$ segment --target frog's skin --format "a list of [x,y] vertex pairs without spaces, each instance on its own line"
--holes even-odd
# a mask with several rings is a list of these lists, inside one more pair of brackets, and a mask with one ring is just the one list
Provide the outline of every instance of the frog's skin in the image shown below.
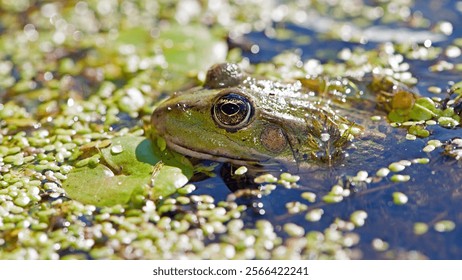
[[165,139],[169,148],[181,153],[195,158],[226,162],[239,165],[268,165],[272,163],[295,163],[298,167],[301,163],[316,164],[322,163],[331,165],[343,157],[344,151],[353,138],[350,128],[354,127],[357,120],[349,120],[343,116],[349,113],[341,98],[328,98],[303,87],[301,82],[285,83],[253,78],[242,73],[237,65],[224,63],[213,66],[208,72],[204,86],[175,94],[157,106],[152,115],[152,123],[156,133]]

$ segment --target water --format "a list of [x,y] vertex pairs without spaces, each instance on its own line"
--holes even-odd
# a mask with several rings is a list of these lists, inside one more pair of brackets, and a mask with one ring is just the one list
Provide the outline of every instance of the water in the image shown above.
[[[270,220],[281,235],[285,236],[281,229],[282,225],[288,222],[292,222],[304,227],[305,231],[322,230],[327,227],[337,218],[348,220],[351,213],[356,210],[364,210],[369,214],[365,225],[354,231],[360,235],[361,241],[357,247],[361,250],[363,259],[406,257],[401,253],[415,250],[432,259],[462,259],[462,214],[460,210],[462,203],[462,163],[443,155],[441,147],[430,153],[421,152],[428,140],[435,139],[443,141],[462,136],[461,128],[447,129],[436,125],[428,127],[432,135],[428,138],[406,141],[404,137],[405,131],[401,129],[392,129],[398,141],[393,141],[389,136],[383,143],[385,147],[383,153],[374,155],[355,165],[345,162],[343,167],[339,166],[333,170],[301,175],[300,189],[277,188],[273,193],[258,200],[263,204],[264,214],[249,210],[243,219],[250,225],[260,218]],[[399,174],[411,175],[410,182],[394,183],[387,179],[357,189],[352,188],[353,194],[337,204],[316,203],[316,207],[321,207],[325,212],[320,222],[310,223],[304,219],[305,212],[300,214],[287,214],[286,202],[301,201],[300,194],[305,191],[317,192],[318,198],[327,193],[338,178],[355,175],[358,170],[365,170],[371,174],[392,162],[403,160],[410,160],[427,156],[430,160],[430,164],[412,164]],[[346,42],[334,40],[322,40],[314,30],[305,27],[291,24],[285,26],[297,36],[309,36],[312,41],[308,44],[299,43],[294,39],[279,40],[267,37],[264,32],[256,32],[246,35],[246,40],[259,46],[259,52],[255,54],[248,50],[243,53],[252,62],[266,61],[285,50],[298,49],[303,59],[314,58],[324,61],[336,59],[336,54],[342,49],[360,46],[366,49],[375,49],[380,42],[372,40],[364,44]],[[432,25],[441,20],[451,21],[454,28],[453,33],[433,42],[434,46],[445,48],[452,43],[455,38],[462,37],[462,13],[456,9],[457,1],[417,1],[412,11],[420,11],[431,20]],[[433,72],[429,71],[429,66],[446,57],[442,56],[428,61],[406,59],[414,76],[420,80],[415,89],[424,96],[432,96],[426,89],[430,86],[438,86],[444,89],[452,82],[456,82],[462,79],[460,72],[453,71]],[[219,199],[225,199],[231,192],[220,178],[213,178],[199,184],[204,185],[214,185],[213,189],[199,187],[197,192],[210,194]],[[456,225],[455,229],[449,232],[437,232],[433,227],[440,220],[452,220]],[[393,254],[382,253],[372,248],[372,241],[378,238],[386,242]],[[410,200],[404,205],[393,204],[392,193],[403,192]],[[425,222],[429,227],[427,234],[417,235],[413,232],[415,222]],[[398,24],[391,24],[382,27],[389,30],[397,28],[409,28]],[[461,63],[462,57],[451,59],[451,63]]]

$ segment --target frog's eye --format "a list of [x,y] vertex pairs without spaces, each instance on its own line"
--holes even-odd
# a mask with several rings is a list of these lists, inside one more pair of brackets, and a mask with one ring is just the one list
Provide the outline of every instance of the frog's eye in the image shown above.
[[212,111],[213,117],[216,123],[220,126],[229,130],[236,130],[246,126],[249,122],[253,113],[253,107],[250,101],[245,97],[237,93],[233,92],[229,92],[216,100],[213,106]]

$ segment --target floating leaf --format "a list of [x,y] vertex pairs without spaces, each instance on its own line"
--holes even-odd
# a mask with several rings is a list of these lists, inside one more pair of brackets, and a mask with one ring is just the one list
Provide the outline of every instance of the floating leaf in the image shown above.
[[[410,92],[400,91],[393,97],[392,104],[392,109],[388,115],[389,120],[395,122],[399,122],[401,123],[410,120],[421,121],[430,120],[439,116],[443,114],[442,110],[438,108],[434,101],[427,97],[423,97],[417,98]],[[447,115],[450,112],[445,112]]]
[[441,113],[436,107],[435,103],[429,98],[425,97],[417,99],[409,114],[409,118],[413,120],[419,121],[422,120],[429,120]]
[[123,175],[115,176],[113,172],[107,167],[100,164],[93,168],[88,167],[76,168],[69,174],[67,179],[63,184],[66,194],[71,198],[87,204],[91,204],[99,206],[109,206],[117,204],[125,204],[129,202],[133,194],[141,191],[143,186],[149,183],[149,177],[145,177],[127,176]]
[[[157,162],[161,159],[165,166],[170,166],[179,168],[186,177],[191,178],[194,172],[194,169],[190,161],[183,155],[176,152],[170,150],[165,147],[159,147],[158,145],[154,144],[149,140],[146,140],[152,150],[152,153],[154,155],[158,158]],[[153,138],[156,139],[156,137],[154,134]],[[157,142],[156,140],[153,141]],[[151,153],[148,153],[150,155]]]
[[[115,171],[116,174],[133,175],[142,175],[151,174],[153,170],[153,165],[157,163],[159,159],[153,152],[150,141],[141,137],[118,137],[112,139],[112,145],[101,150],[101,153],[108,167]],[[114,146],[120,147],[124,151],[120,153],[115,153],[112,151]]]
[[[111,139],[111,145],[99,150],[102,157],[101,163],[94,166],[87,166],[76,168],[71,171],[63,185],[69,197],[78,201],[99,206],[106,206],[129,203],[134,195],[142,193],[145,187],[152,186],[152,197],[156,199],[168,196],[176,192],[176,190],[186,184],[193,173],[192,164],[183,156],[166,149],[162,151],[148,139],[141,137],[124,136]],[[115,147],[118,152],[113,152]]]
[[430,134],[430,132],[423,127],[419,125],[413,125],[409,127],[408,132],[409,133],[416,136],[423,138],[428,137]]
[[451,87],[451,90],[455,93],[459,95],[462,95],[462,81],[460,81],[456,83]]
[[396,122],[401,123],[406,121],[409,120],[409,111],[407,110],[402,110],[397,109],[390,111],[388,115],[388,119],[392,122]]
[[441,126],[446,127],[452,128],[453,127],[457,127],[455,126],[459,125],[459,121],[453,118],[445,117],[440,117],[438,120],[438,122]]
[[156,170],[152,177],[153,190],[152,188],[152,197],[155,199],[160,199],[168,196],[176,192],[176,190],[184,186],[188,181],[188,177],[185,176],[180,168],[166,165],[160,162],[156,166]]

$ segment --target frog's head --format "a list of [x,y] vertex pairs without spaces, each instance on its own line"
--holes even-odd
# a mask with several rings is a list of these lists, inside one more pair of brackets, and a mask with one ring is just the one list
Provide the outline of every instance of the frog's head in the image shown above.
[[173,150],[196,158],[241,164],[251,164],[268,162],[274,159],[278,161],[295,161],[293,152],[293,148],[299,140],[294,132],[302,121],[298,116],[291,114],[285,96],[275,97],[271,90],[273,86],[268,80],[264,86],[258,86],[256,80],[244,75],[236,65],[224,63],[213,66],[208,72],[204,87],[194,88],[188,91],[176,93],[157,107],[152,116],[152,123],[158,134],[166,140],[168,146]]

